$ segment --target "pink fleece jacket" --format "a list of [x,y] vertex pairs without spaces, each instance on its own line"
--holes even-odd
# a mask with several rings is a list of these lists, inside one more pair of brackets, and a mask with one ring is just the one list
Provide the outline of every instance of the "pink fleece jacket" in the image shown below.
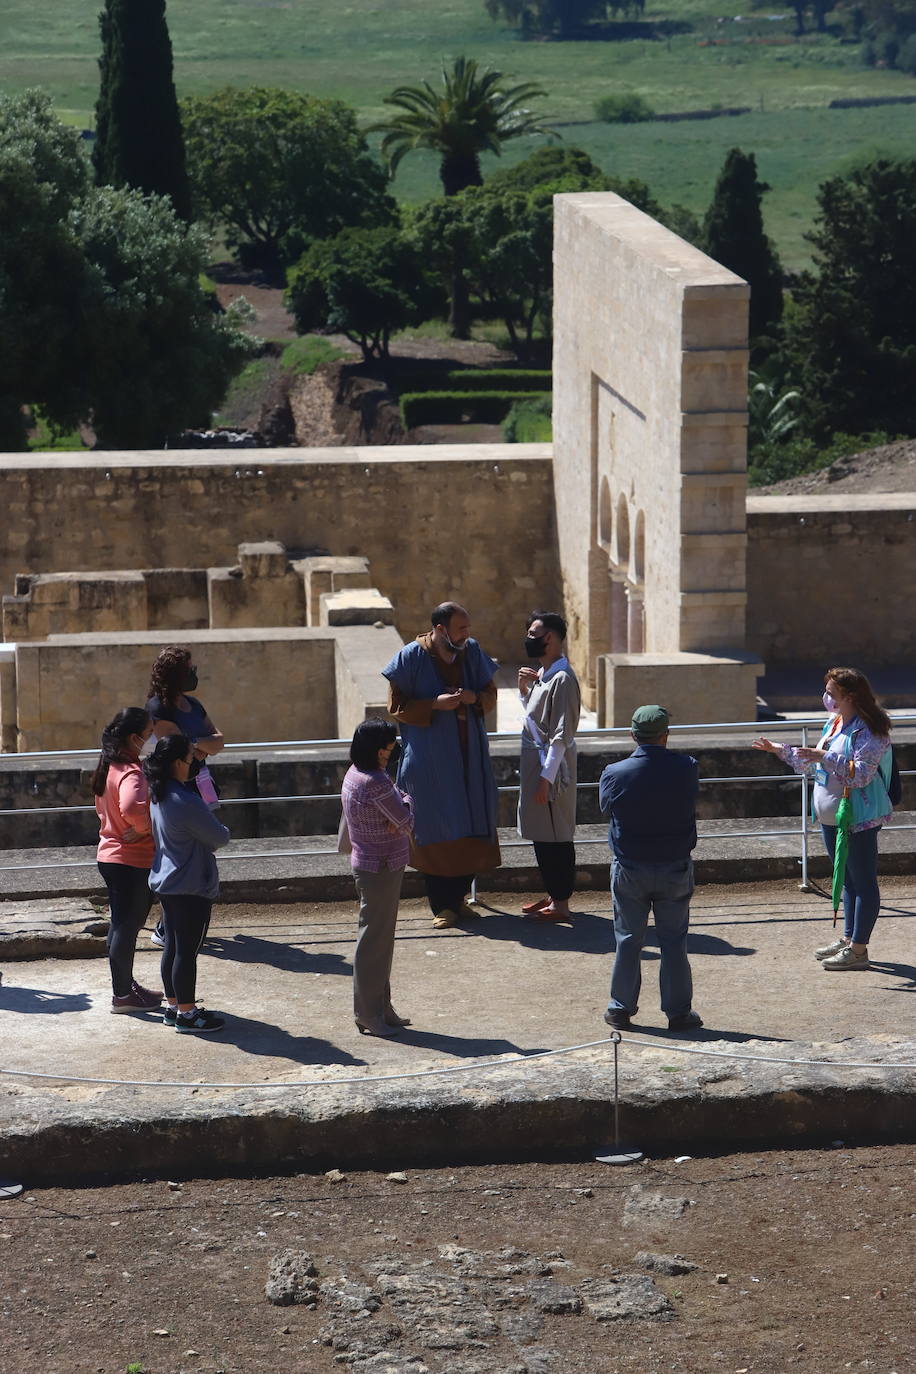
[[[110,765],[103,795],[95,797],[96,809],[100,819],[100,839],[97,854],[97,861],[149,869],[152,864],[154,849],[149,811],[149,794],[146,780],[139,763],[116,763]],[[124,833],[130,829],[138,832],[138,839],[129,842],[124,840]]]

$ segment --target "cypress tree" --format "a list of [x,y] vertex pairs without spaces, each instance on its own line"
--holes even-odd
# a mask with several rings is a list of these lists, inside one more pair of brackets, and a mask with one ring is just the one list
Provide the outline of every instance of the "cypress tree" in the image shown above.
[[100,19],[102,50],[100,60],[100,90],[96,106],[96,139],[92,158],[98,185],[125,186],[169,197],[177,214],[188,222],[192,215],[181,123],[173,79],[172,49],[165,14],[165,0],[106,0]]
[[761,203],[768,186],[758,180],[755,156],[734,147],[726,156],[703,227],[703,248],[715,260],[747,281],[751,287],[749,332],[752,339],[771,334],[780,321],[782,313],[781,267],[776,252],[764,231]]

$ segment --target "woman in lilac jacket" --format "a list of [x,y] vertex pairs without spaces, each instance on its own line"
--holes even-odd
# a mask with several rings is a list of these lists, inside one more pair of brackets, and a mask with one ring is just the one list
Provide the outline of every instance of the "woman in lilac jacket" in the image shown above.
[[351,847],[351,863],[360,900],[358,937],[353,964],[354,1018],[360,1033],[390,1038],[410,1021],[398,1016],[391,1005],[390,980],[396,924],[403,873],[409,857],[409,837],[413,828],[412,800],[398,789],[386,771],[396,746],[397,731],[391,723],[371,717],[358,725],[350,749],[351,766],[342,785],[343,814]]

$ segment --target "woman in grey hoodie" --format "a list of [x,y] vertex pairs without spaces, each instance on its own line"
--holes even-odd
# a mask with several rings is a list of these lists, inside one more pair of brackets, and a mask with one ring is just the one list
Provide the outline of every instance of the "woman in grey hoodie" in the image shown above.
[[222,1030],[224,1019],[197,1006],[195,1001],[197,956],[208,929],[213,902],[218,895],[219,881],[214,851],[229,843],[229,830],[217,819],[199,795],[185,787],[194,758],[194,743],[182,734],[171,734],[162,739],[144,764],[150,788],[150,812],[155,850],[149,885],[162,904],[165,942],[161,962],[161,974],[167,1002],[162,1021],[183,1033],[204,1033]]

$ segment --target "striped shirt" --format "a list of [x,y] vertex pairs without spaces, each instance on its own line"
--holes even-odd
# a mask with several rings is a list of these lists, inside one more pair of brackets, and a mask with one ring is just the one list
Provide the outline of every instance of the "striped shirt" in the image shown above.
[[388,775],[379,769],[366,773],[350,766],[342,786],[342,804],[352,847],[351,864],[354,869],[376,872],[384,868],[395,869],[406,866],[409,856],[409,837],[413,829],[413,804],[410,798],[399,790]]

